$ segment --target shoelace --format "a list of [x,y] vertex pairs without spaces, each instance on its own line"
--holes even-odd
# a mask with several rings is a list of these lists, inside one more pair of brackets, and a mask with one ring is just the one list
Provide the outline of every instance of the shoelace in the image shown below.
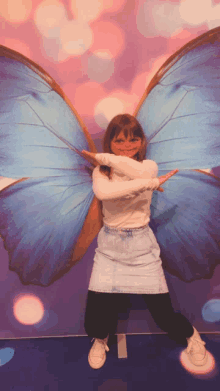
[[[95,345],[97,349],[97,345],[100,349],[100,350],[102,349],[101,345],[102,347],[104,344],[104,348],[108,353],[109,349],[109,348],[104,340],[95,338],[93,338],[91,342],[94,340],[95,340],[94,347]],[[99,346],[98,344],[99,342]]]
[[191,338],[189,341],[187,349],[186,350],[188,354],[189,352],[195,350],[193,351],[200,353],[198,352],[205,353],[204,349],[205,351],[204,345],[207,344],[203,341],[194,337],[195,338]]

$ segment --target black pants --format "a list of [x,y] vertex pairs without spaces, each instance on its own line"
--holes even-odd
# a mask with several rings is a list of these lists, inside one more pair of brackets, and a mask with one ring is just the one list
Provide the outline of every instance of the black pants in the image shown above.
[[[110,293],[101,293],[92,291],[88,291],[85,319],[85,330],[89,337],[104,339],[109,334],[115,334],[117,327],[118,313],[123,306],[123,304],[126,294]],[[155,322],[163,331],[167,332],[170,337],[180,343],[185,343],[187,338],[191,337],[193,334],[193,328],[190,322],[180,313],[175,313],[171,303],[169,292],[164,294],[144,294],[142,295],[151,314]]]

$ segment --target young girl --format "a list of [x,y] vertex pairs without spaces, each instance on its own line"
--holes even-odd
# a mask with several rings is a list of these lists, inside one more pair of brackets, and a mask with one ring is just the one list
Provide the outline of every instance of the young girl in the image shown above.
[[95,369],[102,367],[106,359],[106,351],[110,351],[107,345],[109,335],[115,332],[117,325],[118,306],[126,294],[141,294],[156,324],[173,338],[187,340],[188,344],[186,351],[191,362],[195,365],[204,365],[207,360],[206,350],[198,332],[183,315],[174,312],[163,270],[159,247],[155,237],[149,226],[151,197],[154,190],[164,191],[159,187],[179,170],[172,171],[166,175],[157,178],[158,168],[156,162],[149,160],[144,160],[147,144],[144,133],[136,118],[127,114],[115,116],[110,123],[104,136],[104,153],[96,154],[83,151],[83,155],[89,160],[99,164],[93,171],[93,189],[97,198],[102,201],[103,209],[103,220],[104,224],[98,235],[98,247],[95,254],[93,267],[89,285],[85,318],[85,329],[89,337],[94,338],[94,343],[89,353],[88,360],[91,367]]

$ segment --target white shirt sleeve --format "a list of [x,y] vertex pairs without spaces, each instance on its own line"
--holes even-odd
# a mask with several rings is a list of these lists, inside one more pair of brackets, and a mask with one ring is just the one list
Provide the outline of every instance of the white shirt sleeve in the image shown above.
[[96,196],[99,200],[103,200],[116,199],[128,195],[135,196],[137,191],[150,190],[156,190],[159,186],[159,178],[144,179],[146,178],[140,179],[142,178],[135,179],[128,181],[117,182],[113,182],[105,175],[100,172],[100,168],[98,165],[93,171],[93,190]]
[[124,156],[117,156],[113,154],[105,153],[99,153],[94,156],[100,165],[104,165],[112,167],[117,174],[117,172],[127,176],[131,179],[143,178],[144,179],[153,178],[157,177],[158,173],[158,167],[155,161],[149,160],[144,160],[143,162],[139,162],[131,158]]

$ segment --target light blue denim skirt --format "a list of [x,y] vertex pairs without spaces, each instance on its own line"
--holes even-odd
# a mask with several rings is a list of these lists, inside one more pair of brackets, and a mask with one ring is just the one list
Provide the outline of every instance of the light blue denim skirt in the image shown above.
[[160,257],[160,249],[155,237],[151,229],[148,225],[140,228],[124,229],[117,229],[104,225],[98,235],[98,246],[95,252],[94,262],[88,289],[96,292],[119,293],[152,294],[165,293],[169,291],[167,285]]

